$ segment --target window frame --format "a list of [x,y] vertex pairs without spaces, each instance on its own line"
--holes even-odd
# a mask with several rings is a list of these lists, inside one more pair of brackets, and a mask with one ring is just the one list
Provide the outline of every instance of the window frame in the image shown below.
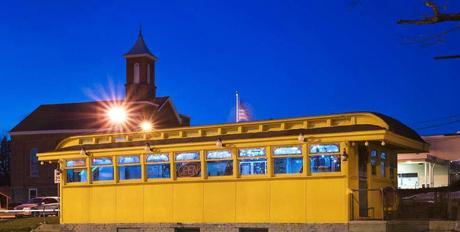
[[[369,153],[369,165],[371,166],[370,168],[371,176],[377,176],[377,167],[379,164],[379,151],[376,149],[371,149]],[[373,152],[375,152],[375,165],[372,164],[373,158]]]
[[[171,153],[169,152],[158,152],[154,153],[149,153],[145,154],[144,160],[145,172],[145,178],[147,182],[152,182],[167,181],[172,180],[174,175],[175,175],[173,168],[173,166],[176,164],[172,161],[175,157],[171,157]],[[163,165],[168,163],[169,167],[169,177],[165,178],[149,178],[148,173],[148,165]],[[157,162],[147,161],[147,160],[150,155],[156,156],[162,155],[166,155],[168,159],[168,161],[161,161]]]
[[[380,151],[379,159],[380,163],[379,161],[380,167],[380,175],[382,178],[386,178],[387,177],[387,173],[386,169],[388,165],[387,166],[388,160],[388,153],[384,151]],[[382,161],[382,154],[386,155],[385,156],[385,157]]]
[[[314,176],[325,176],[332,175],[332,176],[336,175],[340,175],[343,173],[342,160],[342,151],[344,148],[342,147],[340,142],[326,142],[322,143],[311,143],[307,145],[306,149],[307,155],[306,153],[306,158],[308,161],[308,171],[309,175]],[[310,157],[315,157],[317,156],[336,156],[339,162],[340,171],[317,172],[312,172],[311,167],[311,162]],[[335,145],[339,148],[338,152],[321,152],[311,153],[311,146],[315,146],[313,145]]]
[[30,149],[29,154],[29,177],[33,178],[37,178],[40,177],[40,163],[37,156],[38,152],[38,148],[36,147],[34,147]]
[[137,61],[135,64],[134,62],[133,73],[133,84],[140,84],[141,82],[141,73],[140,75],[141,69],[140,65]]
[[[96,184],[99,183],[113,183],[117,181],[117,178],[118,172],[116,164],[117,164],[116,156],[99,156],[95,157],[91,157],[90,162],[91,178],[91,182]],[[113,176],[112,180],[95,180],[93,174],[94,174],[93,167],[112,167],[112,174]],[[102,158],[106,158],[111,160],[112,162],[111,164],[93,165],[94,158],[95,159],[100,159]]]
[[147,84],[150,84],[151,80],[150,82],[151,75],[151,71],[150,64],[147,64],[147,81],[146,79]]
[[[274,176],[302,176],[306,173],[305,164],[306,166],[304,151],[302,144],[287,144],[285,145],[279,145],[271,146],[270,148],[272,163],[272,171]],[[302,171],[299,173],[275,173],[275,159],[279,159],[281,158],[301,158],[302,160]],[[275,149],[282,147],[298,147],[300,150],[300,154],[287,154],[275,155]]]
[[[270,160],[269,153],[270,151],[267,152],[267,146],[249,146],[247,147],[238,147],[236,150],[236,155],[235,155],[237,162],[237,176],[241,178],[250,178],[265,177],[263,176],[268,177],[271,170],[270,169],[269,164]],[[254,159],[265,159],[265,173],[263,174],[241,174],[241,170],[240,167],[241,161],[248,160],[252,160]],[[264,151],[264,156],[255,156],[245,157],[240,156],[240,151],[246,149],[256,149],[258,148],[263,149]]]
[[[64,159],[64,176],[63,181],[64,179],[64,184],[82,184],[89,183],[89,178],[90,174],[88,171],[88,167],[87,158],[74,158],[72,159]],[[76,170],[74,169],[84,170],[86,173],[86,181],[76,182],[68,182],[68,179],[67,170]],[[81,160],[84,162],[83,166],[68,166],[67,163],[69,161],[73,161],[75,160]]]
[[[179,151],[173,152],[174,175],[174,176],[176,180],[188,179],[192,179],[203,178],[204,174],[203,172],[205,169],[205,167],[203,167],[202,156],[201,158],[202,150],[195,150],[191,151]],[[200,165],[200,174],[197,176],[178,176],[178,172],[177,165],[179,163],[199,163]],[[177,156],[178,154],[182,154],[185,153],[197,153],[198,155],[198,159],[190,160],[177,160]]]
[[[232,149],[207,149],[209,150],[204,150],[204,158],[203,156],[205,167],[206,165],[206,177],[211,179],[218,178],[227,178],[234,177],[236,173],[235,172],[235,155]],[[232,161],[232,171],[231,175],[212,176],[208,175],[208,162],[218,162],[220,161]],[[228,158],[208,158],[208,153],[214,151],[227,151],[230,153],[230,157]]]
[[[30,200],[34,198],[37,198],[39,196],[38,193],[38,188],[36,187],[31,187],[33,188],[28,188],[28,197],[29,199],[27,200]],[[33,197],[30,196],[32,195],[31,192],[34,191],[35,191],[35,196]]]
[[[142,158],[143,158],[141,154],[122,154],[124,155],[119,155],[115,156],[116,164],[116,169],[114,169],[114,180],[115,178],[120,182],[131,182],[142,181],[143,175],[142,176],[143,171]],[[121,173],[119,172],[121,171],[120,167],[130,167],[132,166],[139,166],[140,168],[140,174],[141,174],[139,178],[131,179],[121,179],[120,176]],[[122,164],[124,163],[119,163],[121,157],[129,157],[132,156],[137,156],[139,160],[139,162],[133,163],[128,163]],[[115,177],[115,173],[116,171],[116,175]]]

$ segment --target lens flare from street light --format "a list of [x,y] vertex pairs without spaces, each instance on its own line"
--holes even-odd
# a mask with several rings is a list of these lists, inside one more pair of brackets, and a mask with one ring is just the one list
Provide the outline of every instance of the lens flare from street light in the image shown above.
[[112,132],[123,132],[144,130],[142,127],[141,122],[146,121],[151,123],[151,130],[154,130],[154,125],[162,122],[152,118],[151,114],[144,112],[148,104],[127,99],[129,98],[123,96],[124,88],[122,84],[114,84],[109,78],[109,84],[102,86],[97,86],[94,88],[86,89],[86,93],[91,99],[95,101],[95,104],[91,106],[90,113],[82,112],[80,113],[95,120],[89,122],[92,127]]
[[140,125],[141,128],[143,132],[151,132],[153,130],[153,126],[151,122],[147,121],[143,121]]
[[109,109],[108,108],[107,115],[108,117],[113,124],[119,125],[124,124],[127,120],[128,116],[126,110],[121,106],[114,106]]

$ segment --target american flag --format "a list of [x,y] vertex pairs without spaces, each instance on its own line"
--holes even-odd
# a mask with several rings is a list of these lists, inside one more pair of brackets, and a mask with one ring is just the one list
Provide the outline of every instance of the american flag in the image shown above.
[[249,108],[240,100],[238,92],[236,92],[236,122],[249,121],[251,120],[250,111],[249,113]]

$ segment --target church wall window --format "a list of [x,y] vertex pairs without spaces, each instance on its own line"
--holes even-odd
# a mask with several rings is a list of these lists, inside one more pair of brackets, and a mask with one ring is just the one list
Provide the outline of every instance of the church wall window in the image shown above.
[[38,177],[39,175],[39,163],[37,155],[38,151],[38,149],[36,148],[32,148],[30,152],[30,177]]
[[147,80],[146,80],[148,85],[149,83],[150,85],[150,77],[151,79],[150,72],[150,64],[147,64]]
[[134,66],[134,83],[140,83],[140,68],[139,63],[135,63]]

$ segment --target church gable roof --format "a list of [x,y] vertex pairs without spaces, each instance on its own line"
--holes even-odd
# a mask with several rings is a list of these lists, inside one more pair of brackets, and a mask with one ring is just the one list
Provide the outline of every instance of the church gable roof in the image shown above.
[[[108,130],[107,125],[107,121],[105,118],[105,113],[104,106],[111,103],[107,101],[96,101],[92,102],[69,103],[61,104],[53,104],[41,105],[37,108],[18,124],[10,131],[10,135],[27,134],[34,134],[39,131],[53,133],[61,131],[61,133],[88,132],[92,132],[100,130]],[[154,115],[161,110],[160,107],[168,102],[169,97],[158,97],[150,101],[129,102],[134,105],[132,115],[139,116],[145,112]],[[181,122],[176,120],[176,113],[162,113],[161,116],[171,120],[167,122],[177,122],[176,125],[157,125],[161,127],[180,126]]]

